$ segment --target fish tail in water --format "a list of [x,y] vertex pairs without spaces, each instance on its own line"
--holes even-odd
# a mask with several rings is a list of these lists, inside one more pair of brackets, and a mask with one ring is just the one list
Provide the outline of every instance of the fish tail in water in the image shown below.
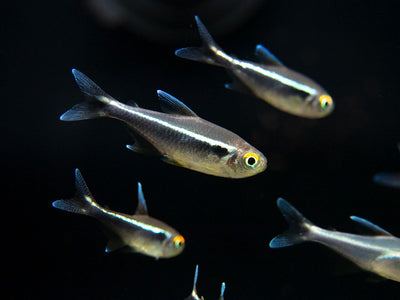
[[65,121],[73,121],[90,119],[107,116],[105,109],[110,101],[115,100],[114,98],[110,96],[106,93],[96,84],[92,80],[82,73],[76,69],[72,69],[73,76],[81,91],[87,96],[86,101],[75,105],[69,110],[62,115],[61,114],[60,120]]
[[175,51],[175,55],[179,57],[195,61],[198,61],[210,64],[224,67],[228,67],[230,64],[231,57],[224,53],[220,47],[216,43],[210,34],[207,29],[198,16],[195,16],[195,18],[198,29],[202,42],[202,47],[188,47],[179,49]]
[[79,170],[77,168],[75,171],[75,180],[76,192],[74,197],[70,199],[62,200],[57,200],[52,203],[53,207],[66,211],[79,214],[93,216],[96,211],[98,211],[99,207],[87,186]]
[[310,227],[313,226],[313,223],[303,216],[298,210],[285,200],[282,198],[278,198],[277,205],[286,220],[290,225],[289,229],[285,232],[272,239],[269,245],[271,249],[272,248],[280,248],[289,246],[301,243],[310,240]]

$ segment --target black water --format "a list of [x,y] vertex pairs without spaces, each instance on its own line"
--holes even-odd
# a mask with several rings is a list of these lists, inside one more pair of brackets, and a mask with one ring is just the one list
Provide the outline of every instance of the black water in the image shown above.
[[[400,156],[396,146],[400,140],[399,61],[399,42],[397,12],[391,1],[333,1],[324,4],[307,1],[265,3],[239,27],[216,37],[223,49],[241,58],[252,59],[255,44],[262,43],[288,66],[312,77],[327,89],[337,102],[333,115],[320,120],[303,119],[280,112],[258,99],[224,89],[223,84],[231,80],[222,69],[180,59],[173,55],[176,48],[198,44],[199,40],[190,20],[187,25],[187,36],[178,44],[161,44],[122,29],[111,29],[99,24],[79,1],[19,1],[15,4],[3,3],[0,40],[2,111],[2,158],[3,248],[7,251],[3,258],[3,271],[16,299],[182,299],[190,293],[195,264],[199,264],[198,292],[207,299],[216,299],[222,280],[227,284],[226,299],[303,299],[372,298],[393,299],[399,294],[399,282],[376,280],[326,248],[311,243],[278,250],[268,249],[269,240],[288,227],[275,205],[277,197],[284,197],[318,225],[356,233],[356,228],[348,217],[353,214],[371,220],[400,237],[400,191],[379,186],[371,181],[375,172],[400,170]],[[71,67],[81,70],[117,99],[137,101],[143,107],[157,109],[156,89],[161,89],[178,97],[202,117],[236,132],[262,151],[270,161],[267,172],[240,181],[209,176],[165,164],[157,159],[129,152],[125,147],[132,140],[123,125],[116,121],[105,119],[70,123],[58,121],[59,115],[83,98],[70,73]],[[94,220],[62,212],[51,207],[51,201],[74,194],[74,170],[79,167],[97,201],[121,212],[133,212],[136,206],[136,182],[141,180],[151,215],[172,225],[186,237],[187,246],[183,254],[173,259],[157,261],[141,255],[104,254],[106,239]]]

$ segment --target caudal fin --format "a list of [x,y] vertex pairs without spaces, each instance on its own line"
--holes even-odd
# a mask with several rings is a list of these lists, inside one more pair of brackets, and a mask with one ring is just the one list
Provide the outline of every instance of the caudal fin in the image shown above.
[[222,51],[222,50],[216,43],[210,34],[207,29],[198,16],[195,16],[197,26],[202,42],[202,47],[188,47],[179,49],[175,51],[175,55],[179,57],[195,61],[198,61],[214,65],[225,67],[229,67],[229,61],[230,57]]
[[52,205],[53,207],[66,211],[74,213],[93,216],[94,212],[99,208],[98,204],[95,201],[83,178],[79,170],[77,168],[75,171],[75,180],[76,192],[74,197],[70,199],[53,201]]
[[76,69],[72,69],[73,76],[81,91],[87,96],[86,101],[75,105],[69,110],[60,116],[60,120],[65,121],[73,121],[91,119],[106,116],[105,108],[110,101],[115,99],[106,93],[95,83],[89,78],[85,75]]
[[289,246],[304,242],[309,240],[310,227],[314,224],[303,216],[298,210],[285,200],[282,198],[278,198],[277,205],[281,212],[284,217],[289,224],[289,229],[285,232],[272,239],[269,245],[271,249],[272,248],[280,248]]

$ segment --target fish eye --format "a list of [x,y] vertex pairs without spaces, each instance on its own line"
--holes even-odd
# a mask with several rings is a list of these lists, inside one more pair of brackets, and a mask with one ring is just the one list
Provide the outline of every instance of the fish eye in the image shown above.
[[325,108],[331,105],[333,101],[332,98],[328,95],[323,95],[319,97],[319,101],[321,106],[321,108]]
[[254,168],[257,163],[259,159],[258,155],[254,153],[248,153],[244,155],[244,159],[246,166],[253,168]]
[[179,248],[183,245],[185,241],[183,237],[184,236],[176,236],[173,240],[175,248]]

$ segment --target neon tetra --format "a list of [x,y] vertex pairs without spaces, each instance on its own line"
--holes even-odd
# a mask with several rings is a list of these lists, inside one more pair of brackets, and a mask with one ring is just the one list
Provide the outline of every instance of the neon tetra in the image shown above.
[[274,55],[261,45],[256,46],[255,54],[259,58],[260,63],[251,62],[238,59],[227,54],[218,46],[201,21],[196,15],[195,18],[200,36],[202,40],[202,47],[193,47],[181,48],[174,53],[180,57],[191,60],[203,62],[226,68],[235,78],[235,82],[224,85],[228,88],[248,93],[264,100],[273,106],[288,113],[302,117],[309,118],[321,118],[326,116],[332,112],[334,108],[334,103],[332,97],[319,85],[314,81],[307,77],[284,66]]

